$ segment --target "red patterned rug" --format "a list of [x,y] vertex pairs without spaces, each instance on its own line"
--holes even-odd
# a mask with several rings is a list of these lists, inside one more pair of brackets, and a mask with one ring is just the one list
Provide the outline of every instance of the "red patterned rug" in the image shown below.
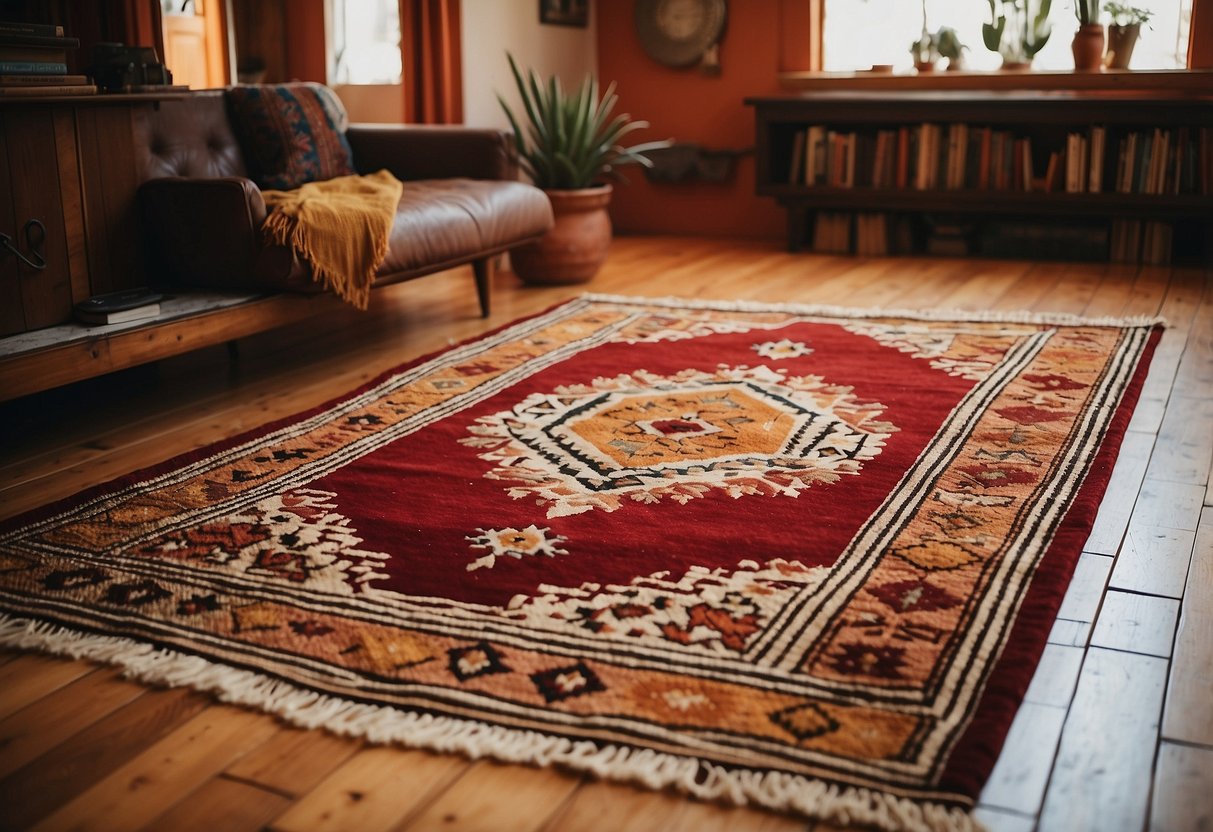
[[324,407],[120,479],[4,524],[0,534],[0,643],[119,663],[145,681],[193,686],[311,727],[414,746],[574,769],[697,795],[891,830],[963,829],[1029,681],[1100,500],[1159,330],[1154,321],[909,313],[589,296],[399,369]]

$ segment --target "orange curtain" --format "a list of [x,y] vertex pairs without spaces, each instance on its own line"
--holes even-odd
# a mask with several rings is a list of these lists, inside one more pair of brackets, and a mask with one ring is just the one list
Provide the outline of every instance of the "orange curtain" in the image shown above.
[[457,124],[462,122],[462,95],[459,0],[400,0],[401,38],[405,122],[429,124]]
[[1188,69],[1206,69],[1213,68],[1213,0],[1193,0],[1190,21],[1190,37],[1188,55]]

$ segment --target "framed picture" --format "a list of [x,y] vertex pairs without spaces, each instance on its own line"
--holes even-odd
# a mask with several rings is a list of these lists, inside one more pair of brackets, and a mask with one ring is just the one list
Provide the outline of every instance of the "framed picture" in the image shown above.
[[539,0],[539,18],[541,24],[553,24],[585,28],[588,24],[588,12],[590,0]]

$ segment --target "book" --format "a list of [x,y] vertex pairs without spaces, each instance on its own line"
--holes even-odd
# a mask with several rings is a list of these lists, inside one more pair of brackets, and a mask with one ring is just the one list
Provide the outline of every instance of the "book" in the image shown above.
[[44,61],[0,60],[0,74],[43,75],[67,74],[67,62]]
[[64,50],[69,49],[79,48],[79,39],[74,37],[50,36],[19,33],[9,33],[0,31],[0,47],[16,46],[47,47]]
[[0,76],[0,85],[18,85],[23,86],[88,84],[89,80],[87,75],[67,75],[63,74],[41,75],[29,75],[7,74]]
[[30,46],[7,46],[0,42],[0,61],[12,62],[17,61],[67,63],[67,53],[64,49]]
[[97,91],[97,86],[89,84],[79,85],[40,85],[36,86],[0,85],[0,97],[25,97],[95,95]]
[[1099,193],[1102,189],[1102,177],[1104,162],[1104,149],[1106,138],[1106,129],[1101,126],[1093,126],[1090,131],[1089,147],[1088,193]]
[[135,84],[131,85],[125,85],[120,88],[120,92],[127,93],[177,92],[185,92],[190,90],[189,86],[185,84]]
[[108,324],[119,323],[158,315],[163,295],[145,288],[135,288],[94,296],[76,304],[73,308],[76,318],[82,322],[90,324]]
[[124,310],[109,312],[83,312],[78,309],[74,312],[76,319],[82,323],[93,325],[102,325],[122,323],[154,317],[160,314],[161,309],[160,304],[156,302]]
[[63,37],[65,33],[63,26],[57,24],[29,23],[13,21],[0,21],[0,37],[14,36],[19,35],[24,36],[47,37]]
[[804,147],[806,139],[806,130],[799,130],[794,133],[789,165],[788,184],[801,184],[804,179]]

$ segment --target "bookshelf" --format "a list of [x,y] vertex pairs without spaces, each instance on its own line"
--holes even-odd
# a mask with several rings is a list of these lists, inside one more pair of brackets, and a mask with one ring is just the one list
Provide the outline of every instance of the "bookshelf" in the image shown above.
[[788,212],[787,237],[790,250],[810,247],[832,251],[1003,254],[1036,242],[1065,255],[1131,261],[1208,260],[1213,217],[1213,93],[1034,91],[821,91],[746,99],[756,116],[756,185],[758,194],[776,199]]

